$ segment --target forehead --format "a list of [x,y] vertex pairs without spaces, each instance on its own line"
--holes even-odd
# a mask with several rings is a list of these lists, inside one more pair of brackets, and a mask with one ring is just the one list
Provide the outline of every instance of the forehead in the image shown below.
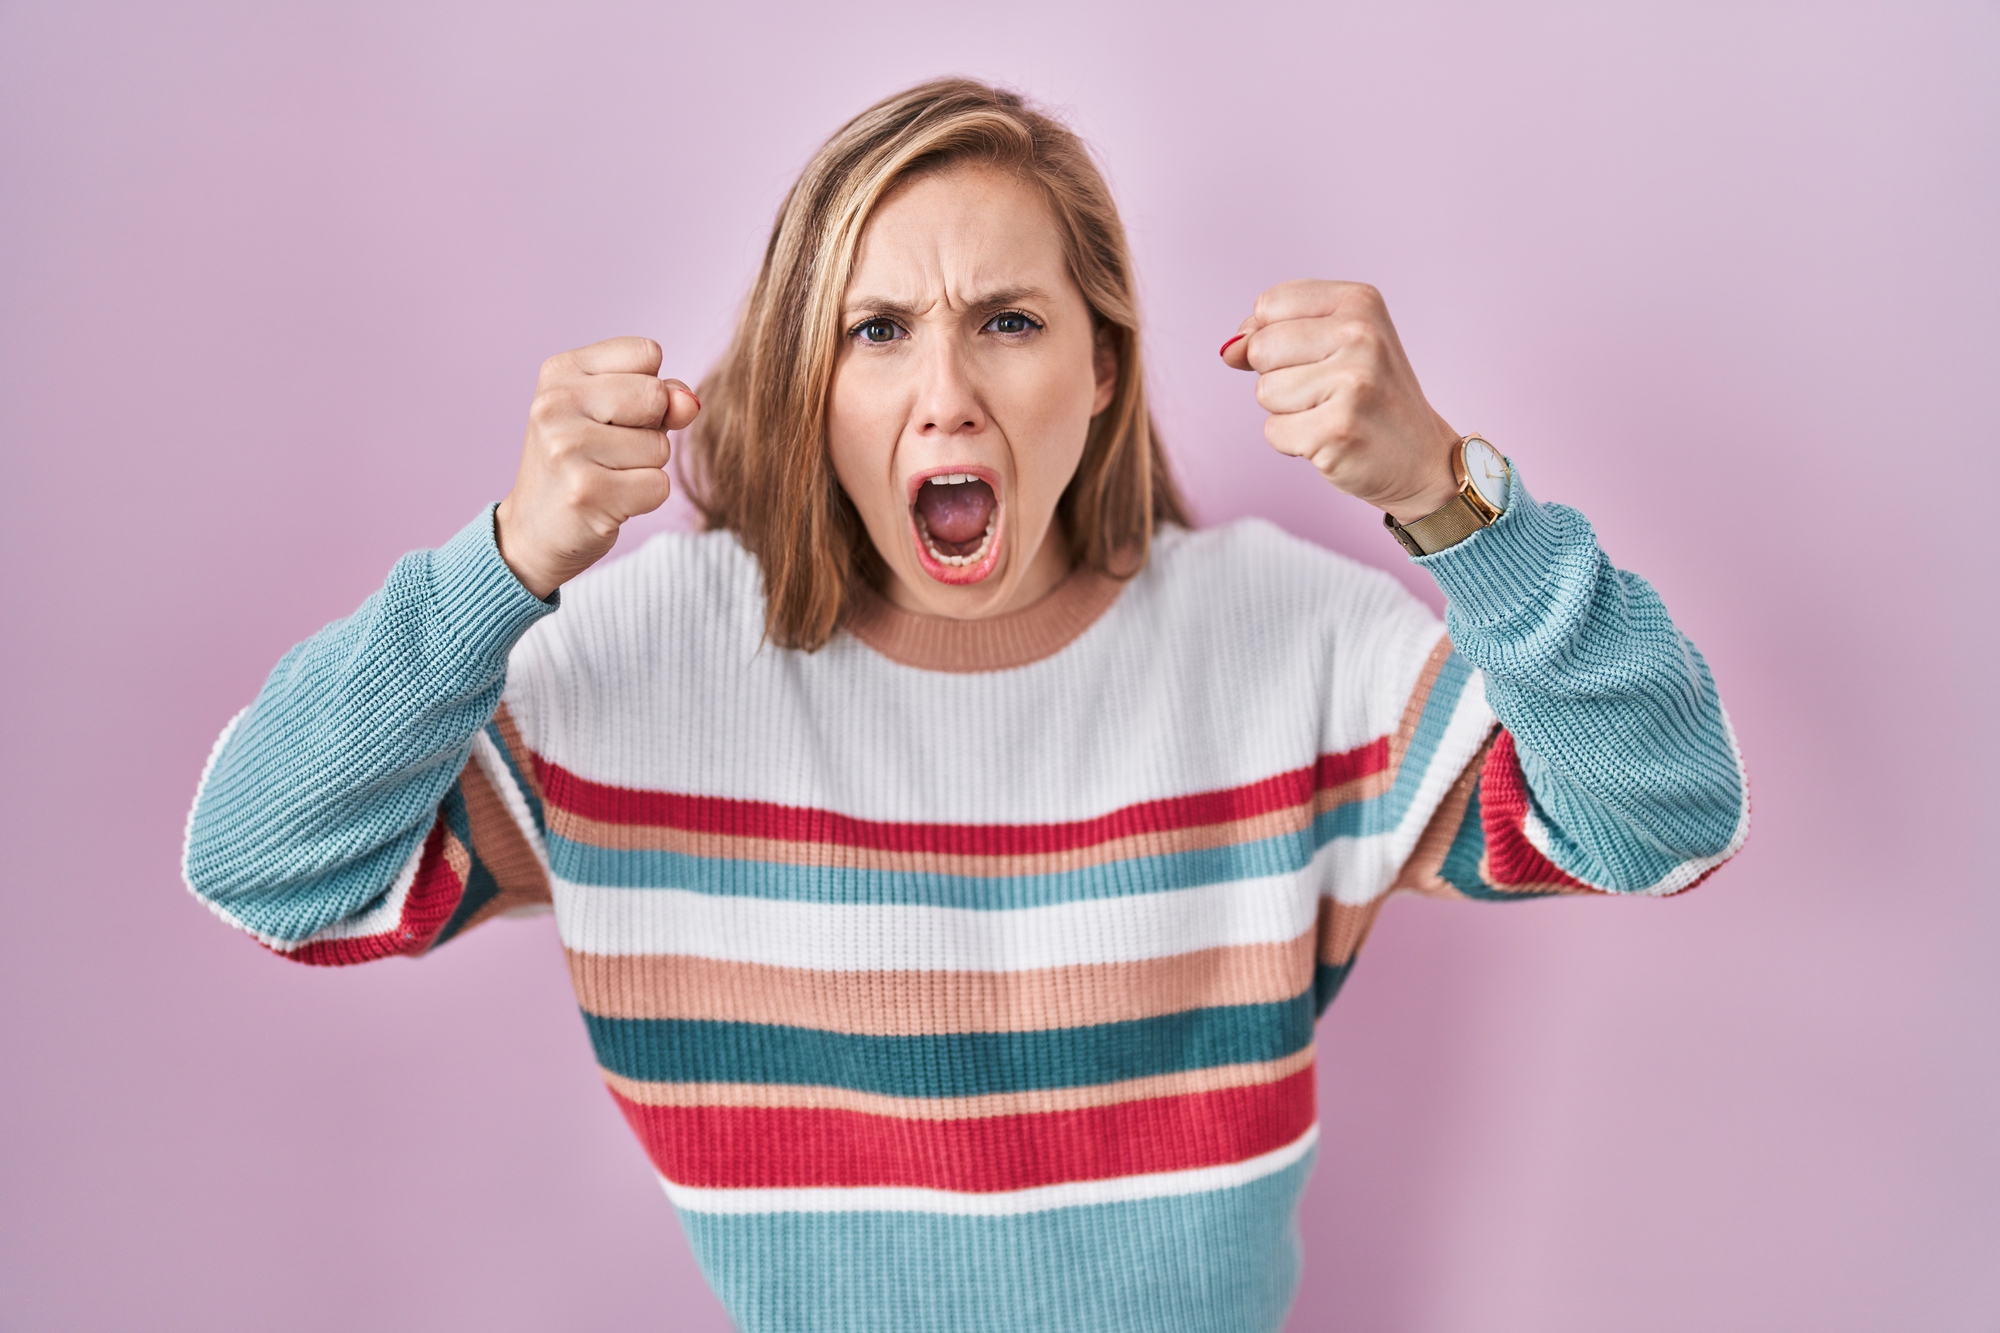
[[1043,191],[1013,174],[980,165],[926,174],[897,187],[872,213],[857,247],[848,293],[900,298],[953,297],[980,291],[1031,285],[1050,291],[1071,289],[1061,236]]

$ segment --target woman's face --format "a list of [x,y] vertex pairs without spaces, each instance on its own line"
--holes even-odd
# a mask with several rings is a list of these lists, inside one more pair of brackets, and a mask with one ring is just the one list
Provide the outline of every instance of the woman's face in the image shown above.
[[1078,466],[1092,417],[1109,405],[1115,388],[1116,359],[1094,332],[1091,311],[1069,274],[1056,225],[1040,192],[1010,174],[973,166],[920,177],[877,206],[862,236],[843,306],[844,337],[832,384],[828,425],[832,464],[890,574],[886,595],[905,609],[962,618],[984,617],[1024,607],[1054,586],[1069,568],[1065,541],[1053,522],[1057,502]]

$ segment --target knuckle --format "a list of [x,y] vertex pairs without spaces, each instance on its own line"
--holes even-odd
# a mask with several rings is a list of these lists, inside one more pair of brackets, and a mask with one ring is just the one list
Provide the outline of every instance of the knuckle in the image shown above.
[[537,424],[545,427],[553,425],[572,413],[574,398],[566,389],[546,388],[535,396],[530,408],[530,419]]

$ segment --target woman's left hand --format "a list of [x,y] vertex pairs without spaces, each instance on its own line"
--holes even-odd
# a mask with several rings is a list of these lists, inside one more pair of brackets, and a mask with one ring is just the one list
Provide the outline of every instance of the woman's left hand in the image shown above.
[[1442,507],[1458,490],[1450,455],[1459,435],[1427,402],[1377,289],[1362,283],[1298,279],[1267,289],[1221,354],[1231,368],[1258,371],[1257,400],[1271,414],[1264,427],[1267,440],[1280,452],[1310,460],[1333,485],[1409,523]]

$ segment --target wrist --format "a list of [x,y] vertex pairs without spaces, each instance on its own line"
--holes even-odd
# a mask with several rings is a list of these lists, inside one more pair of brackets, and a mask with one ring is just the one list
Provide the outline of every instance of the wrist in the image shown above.
[[521,539],[519,514],[513,507],[512,493],[493,510],[493,533],[495,545],[502,560],[524,588],[538,599],[545,601],[560,587],[561,580],[551,577],[525,558],[526,542]]
[[1459,494],[1460,484],[1455,458],[1461,436],[1439,417],[1434,423],[1439,434],[1427,451],[1426,463],[1409,481],[1408,489],[1401,493],[1376,500],[1375,504],[1399,524],[1409,524],[1436,512],[1454,499]]

